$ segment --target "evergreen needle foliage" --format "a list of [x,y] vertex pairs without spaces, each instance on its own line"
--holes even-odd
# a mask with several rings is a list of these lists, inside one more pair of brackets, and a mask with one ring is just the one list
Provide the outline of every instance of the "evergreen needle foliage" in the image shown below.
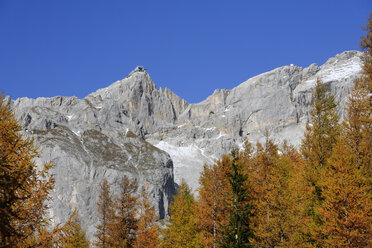
[[[199,196],[197,202],[188,186],[183,180],[169,209],[170,215],[166,223],[166,227],[159,231],[155,209],[150,200],[150,194],[145,190],[139,193],[137,183],[124,176],[119,186],[120,191],[114,196],[106,179],[101,184],[97,215],[99,221],[92,245],[99,248],[192,248],[300,247],[372,247],[372,36],[372,13],[365,28],[366,36],[362,37],[361,46],[364,51],[361,77],[356,80],[346,105],[346,118],[340,126],[335,99],[321,79],[317,80],[308,124],[299,151],[285,142],[281,145],[276,144],[267,133],[265,143],[257,143],[254,147],[246,140],[242,151],[233,150],[231,155],[225,155],[213,165],[205,165],[200,177]],[[34,160],[39,154],[31,139],[22,137],[21,129],[9,107],[0,94],[0,248],[52,247],[73,248],[84,248],[90,245],[75,210],[66,223],[52,227],[47,216],[49,195],[54,185],[54,179],[49,174],[51,163],[38,167]]]
[[311,118],[310,123],[306,126],[306,130],[304,136],[301,147],[301,151],[305,160],[305,176],[308,184],[312,191],[308,198],[312,199],[309,201],[307,210],[309,214],[314,219],[314,224],[318,226],[323,224],[323,221],[317,211],[324,201],[322,181],[323,183],[325,173],[328,169],[328,160],[333,152],[333,148],[336,143],[340,133],[340,129],[334,96],[328,92],[328,87],[322,83],[323,82],[318,78],[316,85],[313,102],[313,107],[310,112]]
[[250,227],[250,221],[252,206],[248,200],[249,194],[248,190],[247,185],[248,176],[244,173],[243,168],[238,156],[238,151],[234,150],[232,152],[232,172],[228,174],[228,180],[230,184],[232,197],[232,202],[226,203],[228,208],[230,209],[230,215],[228,224],[222,228],[221,247],[226,248],[238,248],[251,247],[250,243],[250,239],[253,235],[252,231]]

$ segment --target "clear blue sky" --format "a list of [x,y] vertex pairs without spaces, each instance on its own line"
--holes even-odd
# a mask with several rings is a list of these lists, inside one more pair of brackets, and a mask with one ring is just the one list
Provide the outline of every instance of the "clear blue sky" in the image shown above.
[[103,88],[124,77],[137,65],[145,66],[158,87],[167,87],[190,102],[200,102],[208,96],[217,88],[232,88],[251,77],[283,65],[293,64],[304,67],[314,62],[320,64],[324,63],[328,58],[347,50],[359,50],[358,44],[363,33],[360,27],[366,24],[369,13],[372,9],[372,0],[351,0],[265,1],[173,0],[166,1],[158,0],[117,0],[86,1],[74,0],[32,0],[0,0],[0,90],[13,98],[63,95],[83,97],[99,88]]

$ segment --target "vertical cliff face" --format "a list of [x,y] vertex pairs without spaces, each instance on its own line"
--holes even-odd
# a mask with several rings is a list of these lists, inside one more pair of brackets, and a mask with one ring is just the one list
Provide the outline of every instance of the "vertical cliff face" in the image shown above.
[[157,89],[155,85],[146,71],[137,68],[124,79],[116,82],[106,88],[97,91],[87,96],[84,100],[90,103],[97,111],[98,121],[102,125],[117,128],[125,125],[131,130],[141,137],[157,132],[164,128],[172,127],[180,114],[186,109],[189,104],[185,101],[166,88],[165,90]]
[[65,221],[75,208],[78,208],[83,226],[87,228],[89,236],[94,232],[97,221],[96,212],[99,193],[99,185],[105,177],[108,181],[114,192],[118,193],[118,184],[124,174],[137,181],[140,187],[145,187],[150,191],[153,203],[158,211],[160,218],[164,218],[168,212],[168,206],[175,192],[173,172],[173,163],[169,155],[144,140],[143,136],[151,132],[159,131],[158,127],[166,127],[172,124],[180,113],[189,104],[168,90],[158,90],[146,72],[138,68],[125,78],[82,99],[74,97],[66,97],[40,98],[34,99],[22,98],[9,102],[24,129],[22,134],[34,138],[36,143],[40,147],[41,155],[38,159],[39,163],[51,160],[54,165],[52,172],[56,180],[55,188],[52,194],[51,211],[55,224]]
[[138,181],[140,187],[149,188],[154,203],[161,218],[167,214],[169,202],[175,192],[174,181],[178,183],[184,177],[193,189],[197,188],[199,175],[204,163],[211,163],[224,153],[228,153],[232,147],[241,147],[244,137],[253,143],[263,138],[265,130],[270,131],[273,138],[280,143],[285,139],[296,146],[300,144],[305,126],[309,119],[309,111],[317,77],[327,84],[339,103],[339,113],[342,118],[347,96],[355,78],[359,76],[361,66],[360,53],[355,51],[342,53],[330,59],[322,66],[313,64],[306,68],[294,66],[284,66],[249,79],[236,87],[228,90],[217,90],[205,100],[191,105],[168,89],[158,89],[148,74],[142,67],[138,67],[125,78],[93,93],[82,99],[74,97],[62,97],[8,100],[24,128],[23,133],[28,136],[34,137],[42,152],[38,162],[52,160],[54,164],[53,173],[56,178],[56,182],[51,209],[57,223],[64,220],[77,206],[84,226],[88,228],[88,232],[92,235],[97,220],[95,214],[100,182],[106,177],[116,193],[117,184],[124,174]]

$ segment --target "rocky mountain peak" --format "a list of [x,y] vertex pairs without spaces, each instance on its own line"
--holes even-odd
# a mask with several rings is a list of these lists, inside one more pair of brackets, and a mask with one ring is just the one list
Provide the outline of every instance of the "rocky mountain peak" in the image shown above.
[[128,76],[134,73],[135,72],[144,72],[147,70],[143,67],[145,66],[136,66],[136,67]]
[[39,162],[52,160],[55,165],[56,189],[53,194],[52,211],[58,220],[64,221],[76,205],[81,209],[80,215],[90,234],[94,231],[96,219],[94,215],[100,182],[105,176],[113,187],[122,175],[128,175],[138,181],[140,185],[149,184],[154,203],[161,218],[167,214],[168,205],[175,191],[174,180],[178,184],[183,177],[195,191],[198,186],[198,179],[204,163],[212,163],[223,154],[229,152],[232,147],[241,147],[245,138],[254,143],[263,139],[266,129],[271,133],[272,138],[278,142],[285,140],[298,147],[306,125],[309,120],[309,111],[317,77],[327,84],[339,103],[338,110],[342,118],[345,103],[354,79],[358,77],[361,69],[360,52],[350,51],[335,56],[320,66],[313,64],[305,68],[289,65],[278,68],[251,78],[232,89],[219,89],[201,103],[190,104],[167,88],[159,90],[143,67],[137,67],[126,77],[81,99],[74,97],[58,97],[47,98],[7,100],[14,110],[17,117],[23,125],[25,135],[34,137],[42,152]]
[[173,163],[168,154],[147,142],[143,139],[146,134],[159,126],[170,125],[176,118],[177,110],[182,111],[183,101],[175,95],[169,94],[161,94],[146,71],[137,67],[131,75],[91,94],[81,100],[75,97],[64,97],[40,98],[34,99],[22,98],[9,102],[24,128],[24,135],[33,137],[42,152],[38,162],[51,160],[54,165],[52,172],[56,180],[55,188],[51,210],[55,223],[64,222],[75,207],[78,207],[83,226],[87,228],[89,236],[94,232],[97,219],[95,214],[100,182],[106,177],[115,193],[118,189],[117,184],[123,175],[127,175],[138,182],[140,186],[149,185],[151,200],[154,204],[161,219],[168,213],[168,206],[175,191],[173,172]]

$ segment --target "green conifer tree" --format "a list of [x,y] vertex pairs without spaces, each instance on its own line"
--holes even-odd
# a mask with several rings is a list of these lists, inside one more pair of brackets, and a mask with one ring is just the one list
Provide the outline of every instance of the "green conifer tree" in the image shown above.
[[313,100],[313,107],[310,112],[311,118],[310,122],[307,126],[302,142],[301,149],[302,154],[305,160],[305,173],[306,181],[312,189],[312,191],[309,197],[308,212],[313,218],[316,225],[321,225],[322,221],[317,212],[318,207],[320,207],[324,199],[322,193],[322,188],[321,183],[328,166],[328,160],[332,154],[333,148],[336,142],[340,132],[340,126],[338,122],[339,119],[336,110],[336,105],[334,96],[328,92],[328,87],[322,83],[318,78]]
[[244,173],[243,169],[242,164],[239,159],[238,151],[234,150],[233,149],[232,154],[233,159],[231,164],[232,168],[232,172],[228,174],[228,179],[231,187],[232,197],[232,202],[226,203],[230,209],[230,213],[229,220],[228,224],[222,228],[222,237],[220,241],[220,247],[225,248],[239,248],[252,247],[250,243],[250,238],[254,235],[250,227],[250,223],[251,213],[252,207],[249,201],[249,194],[247,186],[248,175]]

